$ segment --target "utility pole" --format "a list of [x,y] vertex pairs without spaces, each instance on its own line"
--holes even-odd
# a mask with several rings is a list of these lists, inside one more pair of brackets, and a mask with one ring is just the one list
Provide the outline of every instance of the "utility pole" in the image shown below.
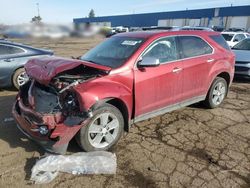
[[36,3],[37,7],[38,17],[40,17],[40,14],[39,3]]

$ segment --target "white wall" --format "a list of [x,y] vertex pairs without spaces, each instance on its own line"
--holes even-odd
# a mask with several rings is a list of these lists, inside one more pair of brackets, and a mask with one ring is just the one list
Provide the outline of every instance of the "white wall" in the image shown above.
[[183,19],[173,19],[172,22],[172,26],[178,26],[182,27],[183,25]]
[[189,23],[188,25],[193,27],[197,26],[201,26],[200,25],[201,20],[199,19],[191,19],[190,18]]
[[160,27],[164,27],[168,26],[168,20],[158,20],[158,26]]
[[187,19],[185,24],[185,19],[171,19],[159,20],[158,22],[158,26],[164,27],[169,26],[182,26],[186,25],[191,26],[202,26],[206,27],[219,26],[223,26],[227,29],[234,27],[239,28],[243,28],[247,29],[250,28],[250,16],[243,16],[239,17],[214,17],[211,19],[207,18],[195,19]]
[[230,26],[232,28],[246,28],[248,20],[248,17],[239,16],[237,17],[232,17],[231,23]]

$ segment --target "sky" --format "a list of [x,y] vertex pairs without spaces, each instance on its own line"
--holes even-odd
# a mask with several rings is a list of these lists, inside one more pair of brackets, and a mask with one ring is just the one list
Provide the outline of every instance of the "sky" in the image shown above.
[[170,11],[190,9],[195,9],[217,7],[231,6],[231,3],[233,6],[246,5],[250,5],[250,0],[121,0],[123,1],[115,0],[47,0],[0,0],[0,24],[8,24],[6,25],[16,24],[29,23],[32,17],[37,15],[37,3],[39,3],[40,10],[40,14],[44,22],[51,23],[56,23],[65,24],[72,23],[73,18],[77,18],[86,17],[91,9],[93,8],[95,12],[96,16],[101,16],[116,15],[142,13],[155,12]]

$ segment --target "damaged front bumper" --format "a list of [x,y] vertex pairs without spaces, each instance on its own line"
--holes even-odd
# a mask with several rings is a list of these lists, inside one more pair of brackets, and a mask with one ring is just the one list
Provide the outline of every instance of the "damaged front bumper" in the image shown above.
[[[27,137],[41,145],[45,150],[52,153],[63,154],[67,151],[67,148],[70,140],[72,139],[85,123],[84,123],[88,118],[87,112],[82,119],[81,123],[74,125],[66,123],[68,120],[60,112],[52,114],[42,114],[37,112],[26,104],[20,96],[20,92],[13,107],[12,112],[15,119],[17,123],[17,126]],[[29,96],[27,97],[31,98],[34,96]]]

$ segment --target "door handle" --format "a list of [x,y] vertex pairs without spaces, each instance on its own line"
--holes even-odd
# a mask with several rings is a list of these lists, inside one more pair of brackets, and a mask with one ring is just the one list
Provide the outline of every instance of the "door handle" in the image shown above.
[[211,58],[206,61],[207,63],[211,63],[215,61],[216,60]]
[[176,67],[175,67],[172,72],[174,73],[178,73],[182,71],[182,68]]

